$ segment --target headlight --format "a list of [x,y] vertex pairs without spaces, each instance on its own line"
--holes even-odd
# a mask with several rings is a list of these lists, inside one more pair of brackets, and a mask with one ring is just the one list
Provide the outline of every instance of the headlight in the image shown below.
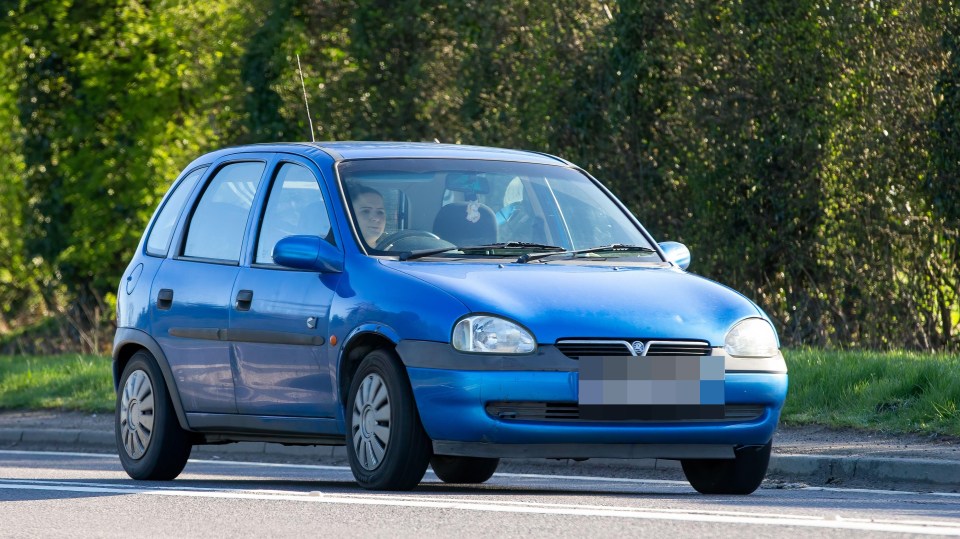
[[740,357],[770,357],[776,355],[778,348],[777,340],[774,330],[767,321],[757,318],[751,318],[742,321],[733,327],[726,335],[724,348],[729,355]]
[[451,343],[455,349],[464,352],[506,354],[523,354],[533,352],[536,348],[535,340],[529,332],[515,323],[498,317],[481,315],[467,317],[459,321],[453,329]]

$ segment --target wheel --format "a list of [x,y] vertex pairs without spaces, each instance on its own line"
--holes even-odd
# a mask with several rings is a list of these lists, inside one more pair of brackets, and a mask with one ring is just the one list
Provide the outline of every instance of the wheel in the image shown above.
[[772,441],[763,446],[748,446],[735,450],[735,459],[725,460],[697,459],[689,459],[681,461],[683,471],[687,479],[696,490],[703,494],[749,494],[755,491],[760,485],[765,476],[769,461],[772,445]]
[[478,484],[487,481],[495,472],[499,463],[499,458],[465,457],[434,455],[430,463],[436,475],[445,483]]
[[345,416],[347,427],[347,454],[354,477],[361,488],[377,490],[410,490],[420,482],[424,475],[432,453],[431,443],[422,426],[406,373],[394,352],[384,349],[371,351],[363,360],[351,384]]
[[[387,235],[378,242],[375,249],[385,251],[402,251],[434,248],[445,245],[447,243],[436,235],[430,232],[421,230],[400,230]],[[454,247],[452,243],[450,247]]]
[[177,477],[183,469],[189,457],[192,447],[187,434],[180,427],[163,378],[155,359],[146,350],[135,353],[124,369],[120,382],[116,403],[115,420],[115,434],[121,464],[131,478],[141,480],[171,480]]

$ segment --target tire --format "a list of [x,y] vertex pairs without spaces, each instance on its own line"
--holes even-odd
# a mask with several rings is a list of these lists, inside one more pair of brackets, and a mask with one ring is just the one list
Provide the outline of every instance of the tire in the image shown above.
[[747,446],[735,450],[735,459],[725,460],[697,459],[689,459],[681,461],[684,474],[694,489],[703,494],[730,494],[745,495],[754,492],[760,485],[765,476],[768,465],[772,447],[772,441],[763,446]]
[[347,452],[352,472],[360,487],[373,490],[411,490],[422,480],[432,453],[432,445],[422,426],[406,373],[395,353],[385,349],[379,349],[371,352],[364,358],[352,380],[345,411]]
[[499,463],[499,458],[465,457],[434,455],[430,462],[434,472],[444,483],[477,484],[486,482],[495,472]]
[[133,355],[123,371],[117,394],[115,417],[115,434],[118,452],[123,468],[131,478],[139,480],[172,480],[178,476],[186,464],[192,448],[188,435],[180,426],[161,372],[154,358],[147,351],[140,351]]

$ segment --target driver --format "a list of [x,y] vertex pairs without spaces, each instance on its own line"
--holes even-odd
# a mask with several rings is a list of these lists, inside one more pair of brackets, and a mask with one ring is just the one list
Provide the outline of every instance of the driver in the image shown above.
[[386,214],[383,197],[379,191],[367,186],[359,185],[350,189],[352,204],[363,239],[371,247],[375,247],[384,233],[386,221]]

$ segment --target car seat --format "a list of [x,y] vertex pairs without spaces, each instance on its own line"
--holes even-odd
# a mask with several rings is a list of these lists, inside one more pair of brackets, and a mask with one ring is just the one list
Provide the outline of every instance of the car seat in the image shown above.
[[[475,202],[455,202],[442,207],[435,218],[433,230],[439,237],[458,246],[483,245],[497,242],[498,230],[495,214],[488,206]],[[475,206],[475,210],[471,211],[471,205]]]

